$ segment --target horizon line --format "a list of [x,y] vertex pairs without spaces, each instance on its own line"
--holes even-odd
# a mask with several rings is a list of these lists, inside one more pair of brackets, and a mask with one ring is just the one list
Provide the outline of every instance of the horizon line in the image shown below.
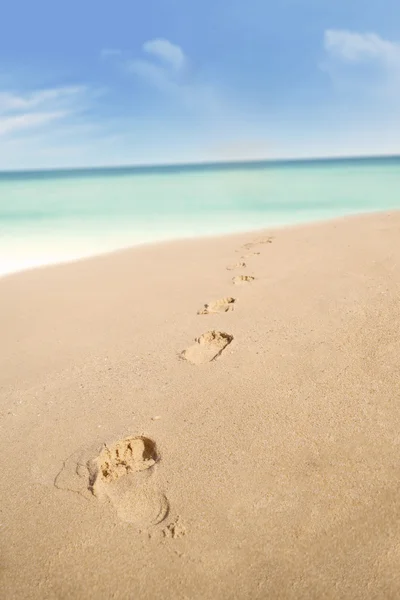
[[340,156],[336,155],[301,157],[250,159],[204,161],[175,162],[171,163],[144,163],[113,165],[102,165],[74,167],[62,167],[15,169],[0,170],[0,175],[32,174],[59,173],[82,172],[105,171],[120,171],[131,170],[144,171],[157,170],[164,171],[173,170],[181,168],[204,168],[211,167],[220,168],[241,167],[285,164],[290,163],[331,162],[338,162],[350,160],[359,161],[363,161],[381,159],[393,159],[400,158],[400,154],[372,154],[362,155],[344,155]]

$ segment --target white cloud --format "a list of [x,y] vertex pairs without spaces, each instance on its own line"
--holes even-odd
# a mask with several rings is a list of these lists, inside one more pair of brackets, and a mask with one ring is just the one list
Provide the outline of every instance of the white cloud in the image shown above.
[[356,104],[358,117],[362,109],[365,120],[367,113],[372,117],[387,110],[397,115],[399,111],[400,77],[400,42],[385,39],[373,32],[362,33],[353,31],[339,30],[326,30],[324,37],[325,58],[320,68],[329,76],[337,99],[349,110]]
[[390,68],[400,68],[400,43],[385,40],[375,33],[361,33],[342,30],[326,30],[324,38],[324,45],[325,49],[330,56],[337,58],[349,63],[357,63],[365,61],[378,61],[384,66]]
[[180,47],[164,39],[156,39],[144,43],[142,47],[143,51],[156,57],[161,59],[164,64],[160,64],[150,60],[144,59],[134,59],[127,62],[128,70],[159,90],[176,96],[181,94],[188,85],[185,81],[184,67],[188,63],[183,51]]
[[5,117],[0,117],[0,136],[11,133],[15,131],[34,128],[48,123],[52,121],[66,117],[67,113],[60,111],[56,112],[40,112],[30,113]]
[[149,54],[151,54],[159,58],[169,66],[174,68],[176,71],[180,71],[186,65],[186,57],[181,47],[165,39],[160,38],[158,39],[150,40],[143,44],[143,51]]
[[211,114],[218,114],[222,118],[224,111],[220,95],[216,87],[211,84],[190,80],[177,76],[175,72],[146,60],[136,59],[129,62],[127,66],[129,71],[183,107],[189,110],[202,113]]
[[64,87],[32,91],[26,94],[18,94],[11,92],[0,92],[0,113],[31,109],[41,105],[52,103],[65,103],[65,101],[69,101],[85,91],[85,88],[81,86],[75,86],[73,87]]
[[162,59],[162,63],[149,59],[135,59],[126,61],[125,66],[129,72],[135,75],[147,84],[153,87],[183,108],[201,115],[205,115],[209,117],[215,117],[221,120],[229,114],[227,103],[222,99],[219,88],[198,72],[195,75],[187,68],[190,62],[188,58],[180,47],[164,39],[159,39],[146,42],[141,49],[148,54],[152,54],[154,57]]
[[129,71],[138,76],[150,84],[162,91],[173,93],[176,85],[171,78],[168,70],[164,68],[154,64],[149,61],[138,59],[129,61],[128,66]]
[[42,127],[51,122],[62,120],[80,111],[86,92],[86,88],[82,86],[72,86],[35,90],[19,94],[14,91],[0,91],[0,136],[9,135],[22,130]]

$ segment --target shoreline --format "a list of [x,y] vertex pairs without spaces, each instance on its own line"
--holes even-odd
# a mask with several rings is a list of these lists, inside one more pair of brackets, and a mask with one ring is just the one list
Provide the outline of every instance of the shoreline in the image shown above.
[[230,600],[277,598],[296,600],[349,598],[363,600],[400,596],[398,565],[400,541],[399,454],[400,405],[398,398],[400,339],[400,211],[390,211],[261,231],[140,246],[74,262],[16,273],[0,279],[0,328],[3,337],[0,364],[1,477],[0,581],[5,598],[49,600],[56,598],[126,598]]
[[142,248],[179,243],[192,242],[203,240],[208,240],[212,241],[222,238],[231,238],[235,236],[252,235],[261,235],[266,232],[272,232],[282,230],[303,228],[304,227],[316,226],[332,222],[340,222],[344,219],[360,218],[375,215],[396,214],[398,210],[388,210],[386,211],[374,210],[320,219],[302,222],[293,222],[285,224],[280,224],[254,229],[217,234],[207,234],[184,237],[177,237],[136,243],[125,246],[119,247],[81,256],[76,258],[67,258],[63,260],[51,262],[47,262],[30,266],[22,267],[12,271],[0,272],[0,281],[6,278],[38,270],[57,267],[62,265],[75,264],[80,262],[118,254],[131,251],[137,248]]

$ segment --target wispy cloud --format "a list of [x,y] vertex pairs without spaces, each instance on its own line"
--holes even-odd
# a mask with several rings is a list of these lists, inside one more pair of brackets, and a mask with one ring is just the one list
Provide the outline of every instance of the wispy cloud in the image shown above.
[[396,69],[400,68],[400,43],[385,40],[375,33],[361,33],[344,30],[326,30],[324,38],[324,46],[327,53],[333,57],[340,59],[346,62],[355,64],[367,61],[375,61],[380,63],[383,67],[391,69]]
[[86,88],[82,86],[71,86],[36,90],[23,93],[18,93],[14,91],[0,91],[0,136],[9,135],[17,131],[45,126],[51,122],[62,120],[78,112],[82,106],[82,102],[86,92]]
[[326,30],[324,36],[325,59],[321,68],[328,74],[337,92],[358,100],[359,104],[365,107],[369,104],[371,109],[378,111],[389,106],[398,112],[398,99],[400,92],[400,42],[388,40],[372,32],[363,33],[344,30]]
[[185,54],[180,46],[172,43],[166,39],[160,38],[148,41],[143,46],[143,51],[153,55],[165,62],[168,66],[173,67],[177,72],[183,69],[187,61]]
[[0,136],[20,130],[31,129],[48,123],[52,121],[62,119],[66,117],[67,113],[60,111],[54,112],[37,112],[29,114],[16,115],[7,117],[0,117]]
[[222,118],[227,112],[227,104],[223,99],[218,86],[199,73],[189,68],[191,62],[189,58],[181,47],[165,39],[156,39],[145,42],[142,47],[142,51],[152,57],[148,59],[137,58],[126,61],[125,66],[129,72],[168,97],[183,108],[210,116],[214,115]]
[[0,92],[0,113],[22,110],[28,110],[36,107],[40,105],[45,105],[51,103],[64,103],[74,98],[78,95],[84,93],[85,89],[83,86],[76,86],[72,87],[62,87],[50,89],[37,90],[29,92],[25,94],[19,94],[11,92]]

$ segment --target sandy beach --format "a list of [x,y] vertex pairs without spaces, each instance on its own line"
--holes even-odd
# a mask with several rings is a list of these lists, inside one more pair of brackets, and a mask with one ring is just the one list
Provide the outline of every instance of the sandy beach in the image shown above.
[[166,599],[371,599],[400,597],[400,243],[400,213],[356,216],[319,224],[215,238],[186,240],[139,247],[96,258],[24,272],[0,279],[0,450],[1,460],[0,489],[0,595],[6,599]]

